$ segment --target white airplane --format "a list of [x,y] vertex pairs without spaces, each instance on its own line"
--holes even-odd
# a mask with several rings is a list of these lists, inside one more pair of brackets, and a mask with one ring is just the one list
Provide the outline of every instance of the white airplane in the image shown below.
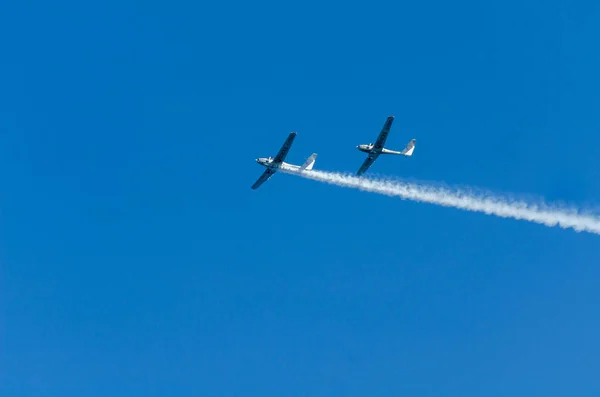
[[368,157],[357,172],[358,176],[362,175],[375,161],[381,154],[388,154],[408,156],[412,156],[415,148],[416,139],[412,139],[402,151],[395,151],[384,148],[384,145],[391,128],[394,116],[389,116],[386,121],[375,143],[363,144],[356,146],[358,150],[368,153]]
[[301,172],[307,170],[312,170],[313,167],[316,160],[317,154],[315,153],[308,157],[302,166],[292,165],[294,164],[285,163],[284,160],[290,149],[297,132],[291,132],[275,157],[261,158],[257,158],[256,162],[261,165],[267,167],[263,174],[259,178],[252,186],[252,189],[256,189],[273,175],[280,169],[285,170],[291,170]]

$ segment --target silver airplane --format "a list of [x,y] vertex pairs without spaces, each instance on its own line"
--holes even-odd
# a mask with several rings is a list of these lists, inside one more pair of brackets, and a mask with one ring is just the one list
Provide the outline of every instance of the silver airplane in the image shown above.
[[252,189],[256,189],[274,175],[279,170],[288,170],[300,172],[307,170],[312,170],[313,167],[316,160],[317,154],[315,153],[308,157],[302,166],[295,165],[283,162],[289,151],[296,135],[296,132],[291,132],[275,157],[257,158],[255,161],[259,164],[267,168],[257,181],[252,185]]
[[362,175],[375,161],[381,154],[388,154],[408,156],[412,156],[415,148],[416,139],[412,139],[402,151],[396,151],[384,148],[385,143],[393,122],[395,116],[389,116],[386,121],[375,143],[363,144],[357,146],[357,149],[368,154],[368,156],[357,172],[358,176]]

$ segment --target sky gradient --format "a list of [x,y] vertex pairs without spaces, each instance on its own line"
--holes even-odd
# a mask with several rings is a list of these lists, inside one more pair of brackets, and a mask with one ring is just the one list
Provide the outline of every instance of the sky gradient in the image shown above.
[[365,157],[354,146],[374,141],[388,114],[396,117],[386,146],[401,150],[411,137],[418,140],[413,158],[380,157],[370,172],[413,180],[472,186],[595,209],[600,202],[600,74],[600,6],[594,1],[326,2],[212,2],[105,1],[100,4],[7,0],[0,5],[1,52],[0,81],[0,395],[5,396],[363,396],[494,396],[597,397],[600,393],[599,236],[374,195],[278,174],[254,192],[249,188],[263,170],[253,159],[275,155],[290,130],[299,132],[286,161],[297,164],[317,151],[316,169],[355,172]]

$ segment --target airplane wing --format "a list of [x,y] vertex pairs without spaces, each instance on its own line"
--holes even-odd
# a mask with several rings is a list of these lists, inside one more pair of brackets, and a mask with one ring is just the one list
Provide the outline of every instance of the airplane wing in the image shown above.
[[276,171],[270,168],[266,169],[263,173],[258,179],[251,187],[252,189],[256,189],[274,175]]
[[296,135],[296,132],[291,132],[288,136],[286,140],[274,159],[274,163],[279,163],[283,162],[289,151]]
[[380,149],[384,147],[386,141],[392,125],[394,118],[394,116],[389,116],[386,121],[375,143],[374,147]]
[[365,160],[358,171],[357,172],[357,176],[359,176],[363,174],[375,161],[378,158],[379,154],[369,154],[369,155]]

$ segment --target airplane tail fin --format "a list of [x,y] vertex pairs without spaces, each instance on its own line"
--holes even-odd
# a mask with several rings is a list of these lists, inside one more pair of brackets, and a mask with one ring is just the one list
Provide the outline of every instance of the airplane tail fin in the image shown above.
[[414,152],[416,143],[416,139],[412,139],[407,145],[404,150],[402,150],[401,154],[407,156],[412,156],[413,152]]
[[310,156],[309,156],[302,166],[300,168],[301,171],[308,170],[312,170],[315,162],[316,161],[317,153],[314,153]]

